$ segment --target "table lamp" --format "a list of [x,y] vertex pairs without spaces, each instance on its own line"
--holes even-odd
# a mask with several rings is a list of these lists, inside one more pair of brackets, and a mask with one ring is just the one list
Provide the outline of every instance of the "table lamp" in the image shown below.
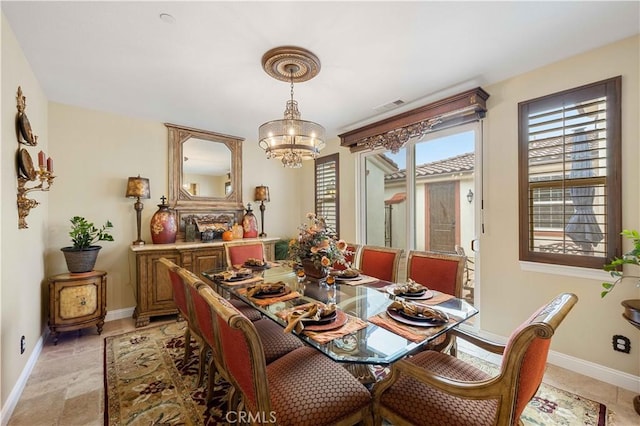
[[260,207],[261,217],[261,232],[258,237],[265,237],[267,236],[264,230],[264,213],[266,208],[264,204],[265,201],[268,202],[270,201],[269,193],[269,189],[266,185],[256,186],[254,196],[254,201],[261,201]]
[[136,210],[137,230],[137,240],[132,243],[134,245],[144,245],[145,241],[141,239],[141,212],[144,206],[140,199],[150,199],[150,192],[149,179],[138,176],[136,177],[129,177],[127,182],[126,197],[129,198],[137,198],[137,200],[134,204],[134,209]]

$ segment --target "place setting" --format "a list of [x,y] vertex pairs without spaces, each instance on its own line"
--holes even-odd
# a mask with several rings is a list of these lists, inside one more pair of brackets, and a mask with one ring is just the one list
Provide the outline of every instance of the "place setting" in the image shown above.
[[255,276],[252,270],[248,268],[240,268],[238,269],[229,270],[218,273],[214,275],[214,279],[226,284],[235,285],[250,284],[250,283],[262,281],[263,278],[260,276]]
[[376,281],[378,281],[377,279],[363,274],[358,270],[353,268],[349,268],[342,270],[334,270],[329,274],[335,278],[336,282],[351,285],[359,285]]
[[446,325],[450,320],[449,315],[438,309],[415,302],[399,299],[392,302],[385,311],[368,318],[368,321],[414,342],[419,343],[439,332],[442,326]]
[[261,306],[266,306],[274,303],[288,300],[299,297],[301,295],[296,291],[294,291],[282,281],[272,283],[262,283],[237,290],[239,294],[243,294],[252,299],[254,304]]
[[425,286],[410,279],[406,283],[394,284],[386,287],[385,291],[393,296],[401,297],[405,299],[418,300],[427,300],[434,297],[434,293]]
[[255,271],[260,271],[271,268],[270,263],[262,259],[254,258],[249,258],[245,260],[245,261],[241,266],[242,268],[246,268]]
[[354,332],[362,328],[366,327],[366,322],[358,318],[349,315],[337,307],[336,303],[327,303],[313,302],[280,311],[277,315],[288,323],[283,332],[290,332],[295,331],[298,335],[303,333],[318,342],[323,344],[335,339]]

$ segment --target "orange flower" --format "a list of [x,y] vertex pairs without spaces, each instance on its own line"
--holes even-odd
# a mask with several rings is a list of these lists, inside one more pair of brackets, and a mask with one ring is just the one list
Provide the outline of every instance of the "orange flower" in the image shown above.
[[321,262],[322,266],[327,267],[329,267],[331,265],[331,261],[325,256],[324,255],[321,259]]
[[343,240],[339,240],[337,243],[337,248],[342,252],[344,252],[347,248],[347,243]]

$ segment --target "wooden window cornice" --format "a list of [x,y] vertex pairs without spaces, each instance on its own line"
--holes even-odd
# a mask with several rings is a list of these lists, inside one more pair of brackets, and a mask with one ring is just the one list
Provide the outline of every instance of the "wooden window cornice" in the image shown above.
[[409,139],[423,136],[427,133],[454,125],[458,125],[484,118],[487,110],[485,105],[489,95],[481,87],[473,89],[429,104],[339,135],[342,147],[349,147],[351,152],[355,152],[367,149],[373,149],[381,146],[396,153]]

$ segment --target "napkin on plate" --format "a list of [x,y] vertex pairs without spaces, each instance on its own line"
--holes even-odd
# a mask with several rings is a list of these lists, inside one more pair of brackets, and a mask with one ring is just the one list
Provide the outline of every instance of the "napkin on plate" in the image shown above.
[[396,295],[402,294],[406,294],[419,293],[428,289],[424,286],[416,282],[411,279],[409,279],[406,283],[402,284],[398,284],[392,287],[392,292]]
[[395,311],[402,311],[411,316],[419,316],[431,321],[447,323],[448,319],[447,314],[439,310],[427,306],[405,301],[393,301],[387,309]]
[[285,332],[290,332],[295,329],[296,333],[301,333],[304,328],[302,320],[306,318],[312,320],[316,321],[333,313],[336,311],[336,307],[335,303],[324,304],[322,303],[315,303],[292,311],[292,312],[287,315],[286,320],[288,324],[284,331]]
[[276,283],[263,283],[248,287],[246,294],[248,297],[252,297],[256,295],[268,293],[271,294],[271,293],[275,295],[284,291],[286,287],[286,283],[280,281]]

